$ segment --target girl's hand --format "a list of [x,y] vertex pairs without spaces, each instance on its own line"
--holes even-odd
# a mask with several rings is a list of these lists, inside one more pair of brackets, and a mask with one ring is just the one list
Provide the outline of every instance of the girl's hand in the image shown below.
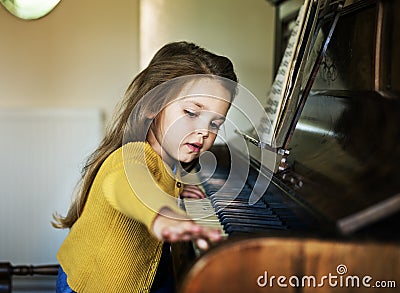
[[186,198],[190,198],[201,199],[206,197],[205,195],[200,189],[197,185],[186,185],[185,183],[183,190],[181,194],[181,197]]
[[154,220],[152,229],[156,237],[161,241],[171,242],[186,241],[192,240],[195,241],[198,247],[203,250],[208,249],[211,243],[221,240],[221,236],[219,230],[213,230],[197,225],[190,219],[173,211],[168,208],[163,208]]

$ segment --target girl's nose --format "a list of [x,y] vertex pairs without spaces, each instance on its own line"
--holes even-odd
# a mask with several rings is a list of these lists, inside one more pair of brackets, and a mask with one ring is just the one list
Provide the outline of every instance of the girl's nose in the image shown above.
[[203,129],[198,129],[197,128],[196,133],[202,135],[204,137],[208,137],[209,133],[209,130],[207,129],[201,128]]

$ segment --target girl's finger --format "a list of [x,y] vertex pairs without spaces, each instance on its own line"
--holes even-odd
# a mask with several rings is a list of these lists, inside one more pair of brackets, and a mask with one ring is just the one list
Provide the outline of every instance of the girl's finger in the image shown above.
[[205,239],[201,238],[197,238],[199,239],[196,239],[196,245],[202,250],[207,250],[209,248],[209,244],[208,243]]
[[184,198],[190,198],[199,199],[203,198],[201,194],[198,194],[190,192],[182,192],[181,196]]
[[199,198],[205,198],[205,194],[201,191],[199,187],[194,185],[185,185],[183,191],[181,195],[184,197]]

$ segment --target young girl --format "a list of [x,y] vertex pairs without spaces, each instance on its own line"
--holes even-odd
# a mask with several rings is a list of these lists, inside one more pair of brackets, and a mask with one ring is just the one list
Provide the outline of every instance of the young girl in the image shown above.
[[191,43],[177,42],[165,45],[157,52],[146,69],[141,72],[128,87],[113,125],[107,131],[104,139],[89,159],[84,169],[78,195],[65,217],[55,216],[54,227],[71,229],[57,255],[60,266],[56,292],[174,292],[174,285],[172,276],[168,242],[194,240],[201,249],[208,249],[208,243],[220,240],[220,232],[195,225],[177,205],[177,197],[204,198],[203,194],[197,186],[184,183],[180,176],[185,171],[182,166],[186,167],[197,160],[201,154],[211,147],[222,124],[235,94],[237,78],[230,60],[207,51]]

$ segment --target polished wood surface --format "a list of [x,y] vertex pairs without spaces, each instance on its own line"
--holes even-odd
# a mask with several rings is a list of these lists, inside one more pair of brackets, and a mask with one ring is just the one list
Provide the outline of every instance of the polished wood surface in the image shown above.
[[[396,287],[400,286],[400,248],[398,244],[366,242],[343,242],[312,239],[278,238],[267,238],[263,237],[227,242],[203,255],[189,271],[180,289],[179,293],[222,292],[238,293],[243,292],[364,292],[368,290],[372,292],[380,291],[376,286],[385,286],[384,292],[398,292]],[[295,287],[297,280],[299,286]]]

